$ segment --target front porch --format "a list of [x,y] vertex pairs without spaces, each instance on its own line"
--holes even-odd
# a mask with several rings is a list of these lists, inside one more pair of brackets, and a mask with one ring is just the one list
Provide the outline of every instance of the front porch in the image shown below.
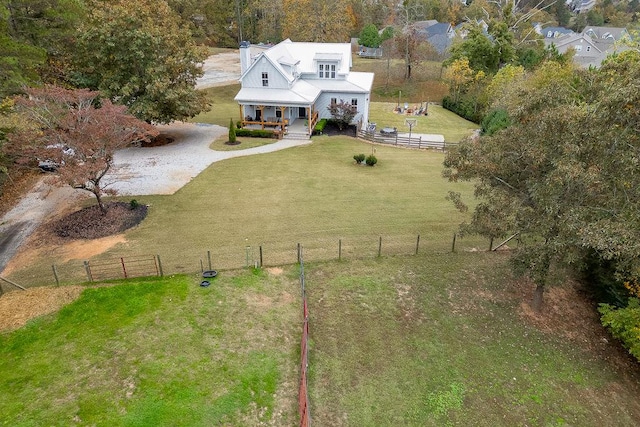
[[273,130],[278,134],[279,138],[288,133],[304,134],[310,136],[318,120],[319,115],[312,105],[303,107],[297,106],[276,106],[262,105],[240,104],[241,127],[248,129],[263,129]]

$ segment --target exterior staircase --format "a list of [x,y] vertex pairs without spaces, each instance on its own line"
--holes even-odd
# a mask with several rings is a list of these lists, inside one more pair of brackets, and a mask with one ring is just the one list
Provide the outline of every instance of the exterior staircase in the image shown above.
[[283,139],[296,140],[306,140],[310,139],[310,136],[305,132],[301,132],[289,131],[289,132],[283,135]]

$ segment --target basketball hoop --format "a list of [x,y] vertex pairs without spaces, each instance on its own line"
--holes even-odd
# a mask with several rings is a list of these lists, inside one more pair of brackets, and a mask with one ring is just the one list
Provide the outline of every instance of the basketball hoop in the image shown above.
[[418,120],[414,118],[407,118],[405,119],[405,123],[409,128],[409,142],[410,144],[412,128],[417,125],[417,122]]

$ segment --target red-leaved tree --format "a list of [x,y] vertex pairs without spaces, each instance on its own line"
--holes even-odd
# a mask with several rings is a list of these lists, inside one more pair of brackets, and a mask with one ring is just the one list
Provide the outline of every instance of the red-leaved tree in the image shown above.
[[56,167],[62,182],[90,192],[94,195],[103,214],[107,212],[102,197],[108,194],[115,194],[115,190],[107,188],[102,180],[113,165],[113,155],[116,150],[127,147],[134,142],[146,140],[159,134],[154,127],[128,114],[125,106],[111,104],[110,100],[100,97],[98,92],[81,89],[71,90],[53,86],[36,89],[27,89],[27,96],[16,98],[16,110],[26,116],[31,128],[9,135],[8,142],[3,148],[14,156],[45,161]]

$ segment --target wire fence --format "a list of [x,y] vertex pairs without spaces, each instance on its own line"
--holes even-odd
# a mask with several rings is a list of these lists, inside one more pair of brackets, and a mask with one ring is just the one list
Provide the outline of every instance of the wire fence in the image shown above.
[[[379,257],[413,255],[420,253],[443,253],[453,251],[487,251],[491,242],[484,238],[471,236],[463,238],[454,234],[438,232],[438,234],[390,235],[373,235],[354,237],[321,237],[314,235],[291,236],[294,241],[272,241],[254,242],[249,239],[242,239],[232,245],[213,245],[209,248],[189,247],[162,253],[142,255],[123,251],[117,257],[107,254],[84,260],[76,260],[58,264],[33,264],[27,269],[5,277],[24,287],[76,284],[84,282],[168,274],[192,274],[205,270],[229,270],[248,267],[263,267],[289,265],[299,262],[299,245],[304,245],[306,262],[365,259]],[[3,290],[12,290],[17,288],[7,283],[0,283]]]
[[304,268],[303,253],[302,246],[298,245],[298,254],[300,270],[300,280],[303,311],[303,326],[301,342],[301,351],[300,374],[298,401],[300,422],[300,427],[309,427],[311,423],[307,376],[309,364],[308,354],[309,326],[309,314],[306,296]]

